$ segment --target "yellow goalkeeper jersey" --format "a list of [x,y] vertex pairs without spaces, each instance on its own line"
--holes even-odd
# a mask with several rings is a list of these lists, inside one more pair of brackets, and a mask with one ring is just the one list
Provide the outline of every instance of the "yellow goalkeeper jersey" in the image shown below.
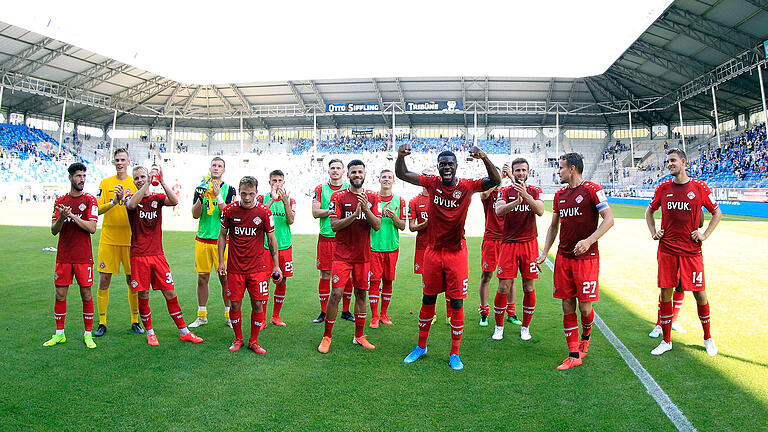
[[99,207],[99,213],[104,215],[100,240],[101,243],[112,245],[125,246],[130,246],[131,238],[131,231],[125,206],[122,201],[110,209],[110,203],[115,196],[114,189],[118,184],[123,186],[125,195],[129,195],[135,193],[137,189],[131,176],[123,180],[118,180],[116,176],[103,179],[100,185],[97,200]]

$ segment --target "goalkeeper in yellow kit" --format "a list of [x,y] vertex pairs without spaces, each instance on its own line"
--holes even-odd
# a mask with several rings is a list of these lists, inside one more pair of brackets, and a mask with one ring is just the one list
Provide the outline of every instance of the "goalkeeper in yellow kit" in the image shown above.
[[119,273],[121,262],[126,276],[129,304],[131,312],[132,332],[143,334],[143,330],[139,323],[137,292],[132,291],[130,287],[131,280],[130,251],[131,231],[123,198],[138,191],[132,178],[127,172],[130,161],[128,151],[123,148],[117,148],[113,154],[113,163],[116,169],[116,176],[106,178],[100,183],[97,201],[98,205],[98,213],[104,215],[98,250],[97,269],[100,273],[97,300],[99,324],[93,335],[97,337],[103,336],[107,330],[107,312],[109,301],[109,289],[113,273]]

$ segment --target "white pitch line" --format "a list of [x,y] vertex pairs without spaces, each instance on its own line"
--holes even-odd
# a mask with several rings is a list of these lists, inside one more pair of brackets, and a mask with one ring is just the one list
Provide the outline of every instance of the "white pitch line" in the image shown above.
[[[608,340],[618,352],[632,371],[646,388],[648,394],[652,396],[664,413],[672,422],[677,429],[682,432],[696,432],[697,430],[677,406],[673,403],[669,397],[645,368],[641,364],[628,348],[624,345],[595,311],[594,314],[594,321],[600,331]],[[554,272],[554,267],[552,262],[547,258],[545,262],[549,269]]]

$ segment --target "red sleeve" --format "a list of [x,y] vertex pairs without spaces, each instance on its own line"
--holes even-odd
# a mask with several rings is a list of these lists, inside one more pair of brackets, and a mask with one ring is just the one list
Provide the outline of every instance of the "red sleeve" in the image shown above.
[[155,194],[154,201],[155,199],[158,203],[158,208],[162,207],[167,197],[165,194],[159,193],[157,194]]
[[497,202],[500,201],[505,203],[507,202],[507,198],[508,192],[509,187],[504,187],[499,189],[497,196]]
[[290,206],[291,210],[295,213],[296,209],[295,211],[296,202],[292,197],[290,200]]
[[535,200],[539,200],[542,192],[541,188],[537,187],[532,187],[529,192],[529,193],[532,197]]
[[480,192],[484,191],[482,185],[482,179],[473,179],[471,184],[473,193]]
[[605,192],[600,185],[596,183],[590,182],[588,189],[592,200],[598,212],[601,212],[609,207],[607,199]]
[[60,197],[55,200],[53,213],[52,218],[52,222],[54,222],[58,219],[59,215],[58,206],[60,203],[61,197]]
[[714,195],[709,188],[705,183],[701,182],[699,187],[702,198],[702,203],[705,208],[711,213],[715,209],[719,207],[715,199]]
[[559,212],[559,204],[558,206],[560,191],[557,191],[554,196],[553,201],[553,212]]
[[89,221],[98,220],[98,203],[95,197],[89,194],[87,195],[88,201],[87,205],[89,210],[85,214],[85,220]]
[[230,227],[230,216],[232,205],[231,203],[230,205],[226,206],[220,217],[221,221],[221,227],[227,229],[231,228]]
[[371,192],[366,192],[368,199],[371,204],[371,210],[375,216],[381,217],[382,213],[381,205],[382,203],[377,193]]
[[328,209],[329,213],[329,218],[341,219],[341,206],[338,200],[339,194],[335,193],[331,195]]
[[407,210],[405,211],[402,210],[406,209],[404,200],[401,196],[400,201],[400,219],[402,220],[406,220],[406,216]]
[[312,201],[315,202],[319,203],[321,202],[322,188],[322,184],[316,186],[313,192],[313,196]]
[[420,175],[419,178],[419,185],[423,187],[425,187],[429,190],[433,189],[434,187],[435,180],[438,177],[434,176],[428,176]]
[[661,190],[663,186],[659,185],[656,189],[652,200],[649,204],[649,209],[654,212],[660,208],[661,204],[661,197],[662,193]]
[[415,214],[415,198],[413,198],[409,201],[407,210],[408,214],[408,218],[413,219]]
[[273,215],[270,209],[263,205],[262,206],[262,207],[266,215],[264,229],[266,233],[273,232],[274,232],[274,222]]

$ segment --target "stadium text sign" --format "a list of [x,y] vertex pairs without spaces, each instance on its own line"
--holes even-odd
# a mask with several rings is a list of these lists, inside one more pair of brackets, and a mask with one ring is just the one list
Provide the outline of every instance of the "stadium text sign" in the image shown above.
[[326,112],[335,113],[343,113],[366,112],[377,112],[381,111],[381,107],[379,103],[371,102],[364,103],[326,103]]
[[406,111],[423,111],[446,112],[463,111],[463,103],[456,101],[431,101],[429,102],[406,102]]

